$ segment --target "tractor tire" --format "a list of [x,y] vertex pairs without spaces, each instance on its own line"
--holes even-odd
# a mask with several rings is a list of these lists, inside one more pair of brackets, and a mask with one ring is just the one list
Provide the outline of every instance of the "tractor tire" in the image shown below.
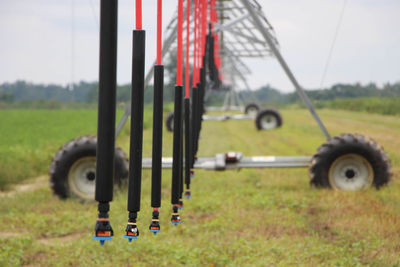
[[[50,176],[50,184],[54,194],[63,199],[74,197],[84,200],[94,200],[95,191],[97,136],[83,136],[68,142],[57,152],[51,164],[49,172]],[[116,147],[115,152],[115,169],[114,182],[120,186],[124,180],[127,180],[129,169],[128,159],[125,154],[120,148]]]
[[245,110],[244,110],[246,115],[250,115],[251,116],[256,117],[257,115],[260,110],[260,108],[258,104],[254,103],[250,103],[245,106]]
[[317,187],[331,188],[341,190],[347,190],[351,191],[365,189],[373,186],[378,189],[384,185],[388,184],[391,180],[392,174],[392,169],[390,160],[381,146],[371,139],[359,134],[344,134],[329,139],[326,143],[319,147],[317,153],[313,156],[311,165],[309,169],[310,185]]
[[174,112],[170,112],[167,116],[165,122],[167,131],[172,132],[173,132],[174,126]]
[[257,115],[255,120],[256,128],[259,130],[271,130],[282,126],[283,122],[282,116],[281,115],[278,110],[270,108],[266,109],[264,109],[260,111]]

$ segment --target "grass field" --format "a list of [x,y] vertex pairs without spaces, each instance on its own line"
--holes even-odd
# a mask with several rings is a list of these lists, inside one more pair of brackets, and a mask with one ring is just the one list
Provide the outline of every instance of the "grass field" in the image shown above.
[[96,133],[96,111],[94,110],[21,110],[1,110],[0,116],[0,190],[9,187],[10,184],[19,182],[30,177],[46,173],[48,169],[48,162],[62,143],[79,135]]
[[[169,266],[173,265],[210,266],[400,266],[400,119],[396,117],[336,110],[322,110],[320,114],[334,135],[345,132],[356,132],[368,135],[383,145],[391,158],[394,169],[394,182],[379,191],[373,189],[357,192],[346,192],[309,188],[307,169],[260,169],[222,172],[198,171],[192,187],[193,198],[185,203],[185,207],[181,214],[183,224],[175,228],[170,223],[170,194],[171,172],[165,170],[163,178],[163,205],[161,209],[162,232],[155,237],[147,231],[151,219],[150,198],[150,171],[144,171],[143,179],[142,210],[139,215],[140,239],[130,244],[122,237],[127,220],[126,201],[127,190],[123,188],[117,191],[111,206],[111,220],[115,234],[114,240],[101,247],[91,239],[97,214],[95,203],[82,203],[76,199],[60,200],[52,195],[45,177],[52,156],[61,145],[71,138],[88,133],[95,133],[96,119],[95,111],[38,111],[46,120],[34,121],[35,113],[28,110],[22,118],[14,111],[0,111],[1,139],[1,170],[8,165],[3,156],[9,155],[9,160],[21,177],[44,176],[38,180],[44,182],[33,190],[0,196],[0,266],[85,266],[92,265],[115,266]],[[284,110],[284,128],[267,132],[257,132],[252,121],[204,122],[199,156],[209,156],[220,152],[240,151],[247,155],[312,155],[325,140],[306,110]],[[151,155],[151,127],[147,127],[144,136],[145,157]],[[164,145],[164,155],[172,155],[172,134],[165,132]],[[127,153],[129,142],[128,132],[126,128],[117,142]],[[22,157],[33,154],[37,163],[30,165],[30,157]],[[10,155],[20,155],[21,162],[16,161]],[[17,120],[22,129],[14,129]]]
[[[20,182],[30,177],[37,176],[48,172],[49,163],[57,150],[66,142],[76,137],[89,134],[96,135],[97,111],[93,110],[0,110],[0,191],[9,188],[12,184]],[[151,114],[146,113],[146,118],[145,129],[150,128],[152,123]],[[119,110],[117,114],[118,120],[122,115],[123,111]],[[123,133],[128,134],[128,126]]]

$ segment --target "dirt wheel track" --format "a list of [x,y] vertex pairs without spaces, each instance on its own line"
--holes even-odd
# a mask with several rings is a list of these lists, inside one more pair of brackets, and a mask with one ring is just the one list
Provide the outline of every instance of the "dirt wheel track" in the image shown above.
[[7,191],[0,192],[0,197],[12,197],[18,194],[27,192],[31,192],[44,187],[48,185],[48,176],[44,175],[31,179],[30,179],[20,184],[15,185],[11,190]]

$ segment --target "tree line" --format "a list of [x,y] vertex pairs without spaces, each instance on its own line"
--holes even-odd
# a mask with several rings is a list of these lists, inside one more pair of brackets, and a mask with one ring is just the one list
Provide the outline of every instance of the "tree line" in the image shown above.
[[[71,103],[92,104],[97,102],[98,90],[98,82],[86,82],[82,81],[71,86],[69,85],[65,86],[53,84],[46,85],[42,84],[35,84],[24,81],[17,81],[12,83],[6,83],[0,84],[0,103],[6,103],[52,101],[55,103]],[[322,90],[306,90],[309,97],[315,101],[327,101],[342,98],[381,97],[400,97],[400,82],[395,83],[388,83],[381,86],[371,83],[363,85],[359,83],[353,84],[347,84],[339,83]],[[267,85],[251,92],[245,91],[240,92],[241,98],[250,102],[253,96],[260,102],[275,105],[282,105],[295,103],[299,101],[296,93],[282,93],[277,89],[269,85]],[[117,102],[129,102],[130,98],[130,84],[119,85],[117,89]],[[174,98],[174,80],[171,76],[167,81],[164,91],[164,101],[168,103],[172,102]],[[214,92],[211,97],[208,104],[217,105],[223,102],[224,92]],[[152,86],[148,86],[145,90],[145,104],[151,104],[153,100],[153,93]]]

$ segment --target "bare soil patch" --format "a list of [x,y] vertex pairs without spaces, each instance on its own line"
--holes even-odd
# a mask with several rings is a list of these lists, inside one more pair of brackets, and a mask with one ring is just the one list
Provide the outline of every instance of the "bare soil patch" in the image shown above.
[[44,175],[27,181],[21,184],[16,185],[14,188],[9,191],[1,192],[0,193],[0,197],[11,197],[17,194],[21,193],[34,191],[47,185],[48,181],[48,177]]

